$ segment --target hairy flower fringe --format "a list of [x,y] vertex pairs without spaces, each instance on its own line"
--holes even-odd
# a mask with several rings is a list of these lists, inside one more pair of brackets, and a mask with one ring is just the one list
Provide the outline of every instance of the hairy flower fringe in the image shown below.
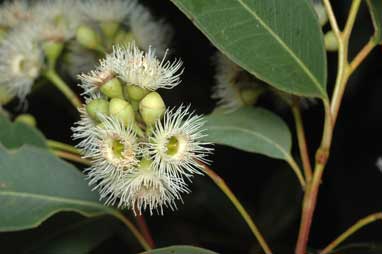
[[176,60],[172,63],[164,58],[160,61],[155,57],[155,50],[151,50],[151,47],[146,53],[138,49],[134,43],[132,43],[127,46],[115,46],[112,54],[108,54],[105,58],[101,60],[96,70],[91,71],[87,74],[80,74],[79,79],[83,82],[79,85],[84,89],[84,94],[94,93],[106,80],[116,76],[128,84],[132,84],[150,90],[156,90],[160,88],[170,89],[177,85],[181,82],[180,77],[182,73],[180,69],[182,65],[182,61]]
[[87,0],[82,2],[80,8],[82,13],[86,16],[87,20],[91,21],[91,22],[95,21],[100,22],[116,22],[121,23],[125,20],[130,17],[137,7],[137,0]]
[[215,64],[216,72],[215,76],[216,84],[213,89],[212,98],[218,100],[217,105],[227,110],[234,110],[244,105],[241,99],[239,89],[235,83],[235,79],[238,74],[242,69],[237,65],[227,58],[226,56],[219,52],[214,58]]
[[163,19],[156,21],[148,10],[144,7],[140,5],[137,5],[132,13],[128,22],[129,25],[134,38],[137,44],[142,50],[148,51],[152,47],[156,49],[156,54],[160,57],[164,57],[167,53],[167,49],[169,46],[174,34],[172,27],[168,24]]
[[[189,106],[187,107],[180,106],[178,109],[171,109],[166,111],[162,120],[157,122],[147,145],[148,153],[151,158],[154,162],[154,166],[161,174],[165,174],[174,177],[178,177],[185,176],[189,178],[195,173],[200,174],[201,170],[200,162],[208,163],[206,156],[211,153],[214,149],[207,147],[211,143],[199,141],[207,136],[204,133],[202,128],[204,124],[202,117],[194,114],[193,112],[189,112]],[[172,138],[177,139],[177,151],[173,154],[168,154],[168,145]]]
[[173,61],[175,62],[166,61],[166,55],[160,60],[156,58],[155,51],[150,47],[146,53],[138,49],[134,43],[132,43],[127,46],[118,46],[114,47],[113,54],[115,61],[116,72],[120,78],[128,84],[132,84],[153,91],[161,88],[170,89],[181,83],[180,76],[183,72],[181,69],[183,63],[180,59]]
[[29,21],[31,17],[31,14],[29,8],[28,1],[24,0],[12,1],[8,0],[10,1],[4,1],[2,5],[0,7],[0,26],[8,29],[12,29],[17,26],[21,23],[25,21]]
[[20,100],[24,100],[26,96],[30,91],[35,80],[40,74],[41,69],[43,66],[43,51],[36,45],[37,31],[29,27],[25,27],[23,26],[11,32],[4,41],[0,44],[0,86],[3,86],[12,96],[18,96]]
[[75,36],[76,31],[79,26],[84,20],[82,13],[80,11],[80,2],[75,0],[42,0],[35,2],[31,9],[31,14],[33,18],[33,22],[29,24],[38,28],[40,37],[40,41],[44,41],[48,40],[65,42],[71,39]]

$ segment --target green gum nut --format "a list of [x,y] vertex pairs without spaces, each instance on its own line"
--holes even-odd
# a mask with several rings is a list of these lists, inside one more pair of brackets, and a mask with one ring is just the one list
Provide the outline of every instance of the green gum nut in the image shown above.
[[125,125],[127,126],[131,124],[135,123],[135,114],[133,109],[131,105],[126,101],[122,99],[118,98],[113,98],[112,100],[111,98],[109,105],[109,109],[110,115],[114,117],[120,121]]
[[325,34],[324,39],[325,47],[327,51],[333,51],[333,52],[338,50],[338,41],[336,36],[332,30],[330,30]]
[[22,114],[17,117],[16,116],[15,122],[17,122],[25,124],[32,127],[36,127],[37,122],[36,121],[35,117],[33,115],[29,114]]
[[124,87],[124,92],[125,96],[131,100],[138,101],[138,102],[146,96],[150,91],[146,89],[133,85],[128,85]]
[[14,97],[15,96],[13,96],[9,93],[7,89],[1,86],[0,87],[0,108],[3,104],[4,105],[11,101]]
[[121,30],[115,35],[114,42],[116,44],[127,44],[133,42],[134,40],[133,34],[131,32],[127,32],[123,30]]
[[242,102],[243,100],[244,105],[255,105],[260,95],[264,93],[265,90],[263,88],[257,87],[259,88],[244,88],[240,90],[240,95]]
[[105,35],[106,37],[110,39],[114,38],[119,28],[120,24],[118,22],[110,21],[105,21],[107,22],[102,22],[100,23],[100,27],[102,31]]
[[118,98],[122,99],[124,98],[123,94],[123,90],[122,85],[118,78],[114,78],[107,81],[107,82],[100,87],[100,91],[105,95],[110,98]]
[[141,115],[143,120],[147,126],[151,126],[156,123],[155,122],[161,118],[166,109],[165,104],[161,96],[156,92],[151,92],[145,96],[140,102],[139,107],[139,111]]
[[90,117],[92,119],[97,122],[100,122],[99,115],[100,114],[108,115],[109,113],[109,102],[103,99],[95,99],[91,101],[86,105],[86,110]]
[[45,54],[47,58],[51,63],[55,63],[58,58],[62,52],[64,47],[64,45],[62,42],[48,41],[43,44],[43,49]]
[[79,43],[81,45],[87,48],[92,49],[97,49],[100,47],[101,41],[97,32],[93,30],[90,26],[84,25],[82,25],[78,27],[76,33],[76,39]]

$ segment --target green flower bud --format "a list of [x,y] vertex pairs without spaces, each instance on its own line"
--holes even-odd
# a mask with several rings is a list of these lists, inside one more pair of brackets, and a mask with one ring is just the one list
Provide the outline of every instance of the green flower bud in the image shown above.
[[111,21],[108,21],[100,23],[100,27],[102,31],[105,35],[108,38],[113,39],[116,34],[119,28],[120,24],[116,22]]
[[92,120],[99,122],[101,121],[98,116],[100,114],[108,115],[109,113],[109,102],[103,99],[95,99],[91,101],[86,105],[87,114],[88,113],[90,117]]
[[120,30],[116,35],[114,39],[114,43],[117,44],[128,44],[134,41],[134,38],[132,33],[131,32],[127,32],[122,30]]
[[337,51],[338,49],[338,41],[336,36],[332,30],[331,30],[327,32],[324,37],[325,47],[327,51]]
[[149,90],[133,85],[128,85],[124,87],[124,92],[125,96],[131,100],[138,101],[138,102],[150,92]]
[[100,91],[105,95],[110,98],[118,98],[122,99],[124,98],[123,94],[123,90],[122,85],[118,78],[114,78],[110,80],[109,80],[104,84],[100,87]]
[[131,105],[126,101],[122,99],[118,98],[114,98],[110,100],[109,107],[109,111],[111,116],[113,116],[119,120],[125,125],[127,126],[131,124],[135,123],[135,114],[133,109]]
[[15,97],[11,95],[5,87],[1,86],[0,87],[0,108],[2,104],[3,105],[4,105],[11,101],[11,100]]
[[32,127],[36,127],[37,122],[36,121],[35,117],[33,115],[29,114],[22,114],[17,117],[16,116],[15,122],[17,122],[25,124]]
[[151,92],[145,96],[140,102],[139,106],[139,110],[143,120],[146,124],[147,126],[151,126],[152,125],[158,120],[161,118],[166,109],[165,104],[161,96],[156,92]]
[[257,101],[260,95],[264,93],[265,89],[260,87],[256,87],[258,88],[244,88],[240,90],[240,95],[241,99],[245,105],[254,105]]
[[62,42],[48,41],[43,44],[43,49],[46,56],[49,61],[50,64],[54,65],[62,52],[64,47],[64,45]]
[[95,31],[90,27],[86,25],[82,25],[77,28],[76,36],[76,40],[83,46],[90,49],[97,49],[100,47],[101,41],[99,36],[96,31]]

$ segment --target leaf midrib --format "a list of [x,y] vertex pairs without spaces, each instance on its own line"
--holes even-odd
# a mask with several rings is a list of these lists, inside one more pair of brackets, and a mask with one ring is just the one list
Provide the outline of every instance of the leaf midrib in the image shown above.
[[250,134],[258,137],[262,139],[275,146],[285,157],[284,159],[287,160],[290,156],[288,151],[287,151],[281,146],[269,138],[257,132],[256,132],[246,129],[234,126],[227,126],[223,127],[215,126],[208,126],[209,131],[210,130],[212,129],[223,130],[236,130],[241,131],[245,133],[249,133]]
[[293,52],[277,34],[259,17],[255,11],[254,11],[247,5],[241,0],[237,0],[244,8],[246,10],[252,15],[253,15],[256,20],[277,40],[286,50],[292,57],[308,76],[310,78],[321,93],[321,94],[325,96],[325,91],[320,85],[320,84],[317,79],[309,70],[306,66]]

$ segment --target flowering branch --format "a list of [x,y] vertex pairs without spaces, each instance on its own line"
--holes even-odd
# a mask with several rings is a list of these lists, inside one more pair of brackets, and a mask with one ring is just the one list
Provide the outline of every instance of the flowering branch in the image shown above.
[[338,44],[338,68],[335,86],[331,102],[325,99],[323,101],[325,109],[325,120],[323,136],[320,147],[316,153],[316,164],[312,180],[308,183],[307,190],[304,197],[300,229],[295,252],[297,254],[305,254],[310,230],[320,184],[325,166],[329,157],[335,123],[338,115],[339,110],[348,79],[355,69],[371,50],[374,46],[368,43],[364,49],[358,54],[352,66],[348,61],[348,51],[349,39],[360,4],[361,0],[353,0],[345,27],[343,33],[339,30],[338,25],[329,0],[323,0],[324,4],[326,8],[331,26],[336,36]]
[[202,163],[200,163],[203,167],[204,171],[213,181],[224,193],[235,207],[241,215],[247,224],[258,241],[260,245],[266,254],[271,254],[272,252],[261,233],[252,219],[248,213],[234,194],[227,185],[224,180],[211,169],[206,165]]
[[343,233],[331,243],[324,249],[319,253],[322,254],[327,254],[330,252],[341,243],[353,234],[365,226],[378,220],[382,220],[382,212],[378,212],[370,215],[360,220]]

